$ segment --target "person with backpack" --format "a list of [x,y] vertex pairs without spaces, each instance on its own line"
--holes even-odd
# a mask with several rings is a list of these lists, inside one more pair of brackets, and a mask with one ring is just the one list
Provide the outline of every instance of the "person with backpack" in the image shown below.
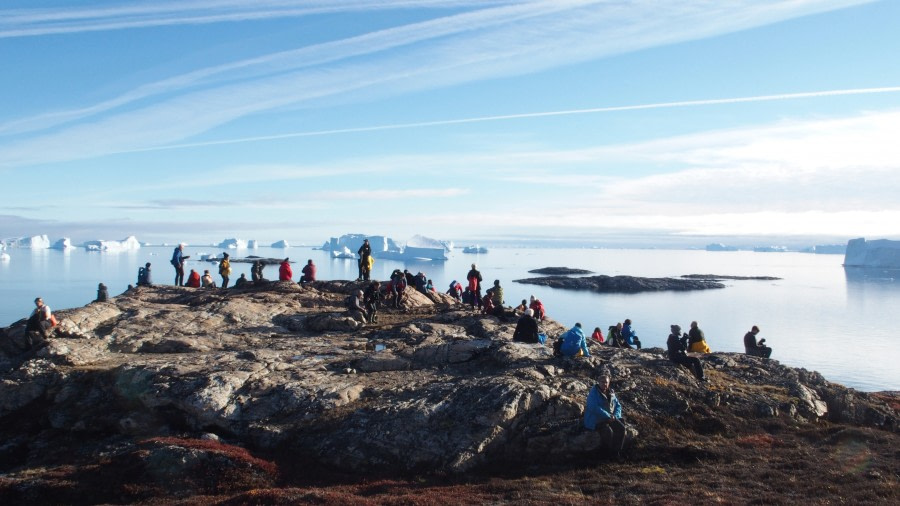
[[147,262],[144,267],[139,268],[137,280],[137,286],[152,286],[151,263]]
[[615,325],[608,327],[607,339],[607,343],[609,346],[622,348],[626,347],[624,343],[624,339],[622,335],[623,324],[619,322]]
[[688,335],[681,336],[681,326],[672,324],[670,327],[671,331],[667,339],[667,346],[668,358],[674,363],[688,367],[699,381],[705,381],[705,378],[702,364],[698,358],[688,356],[685,350],[687,345]]
[[41,297],[37,297],[34,301],[35,307],[30,316],[26,324],[26,333],[33,332],[37,333],[45,340],[47,339],[51,328],[57,325],[57,321],[50,308],[43,301]]
[[232,270],[230,263],[229,256],[228,252],[223,252],[223,257],[219,265],[219,273],[222,278],[222,288],[228,288],[229,280]]
[[391,276],[391,283],[390,288],[393,300],[392,303],[393,307],[397,309],[402,309],[402,304],[403,294],[407,286],[406,275],[398,269],[395,269]]
[[452,297],[458,302],[462,302],[463,300],[462,295],[463,291],[462,290],[462,286],[457,280],[453,280],[450,284],[447,292],[446,293]]
[[482,302],[481,289],[480,285],[483,280],[483,278],[475,263],[473,263],[470,270],[467,274],[466,278],[468,282],[469,289],[472,293],[472,309],[475,309],[476,303],[480,311],[483,305]]
[[174,250],[172,256],[171,263],[175,269],[175,286],[184,286],[184,263],[190,256],[184,255],[184,243],[180,243]]
[[356,253],[359,255],[358,266],[358,272],[359,270],[357,281],[369,280],[370,270],[370,264],[369,260],[372,252],[368,238],[366,238]]
[[599,382],[592,386],[587,397],[584,411],[583,422],[585,429],[593,431],[599,431],[606,448],[618,455],[624,447],[626,432],[626,428],[622,416],[622,407],[610,385],[610,377],[604,373],[599,378]]
[[560,355],[568,357],[579,356],[591,357],[581,323],[576,323],[574,327],[558,338],[562,341],[559,346]]

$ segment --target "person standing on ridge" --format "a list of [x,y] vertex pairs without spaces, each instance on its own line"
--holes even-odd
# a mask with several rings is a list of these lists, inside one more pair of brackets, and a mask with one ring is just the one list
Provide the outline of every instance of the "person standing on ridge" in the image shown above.
[[180,243],[174,250],[171,262],[175,270],[175,286],[184,286],[184,263],[190,256],[184,255],[184,243]]
[[229,254],[227,252],[223,252],[223,258],[219,265],[219,273],[222,278],[222,288],[228,288],[229,280],[232,271],[229,258]]
[[357,281],[366,280],[370,279],[367,271],[369,264],[369,258],[371,255],[371,247],[368,239],[366,237],[357,252],[360,257],[358,261],[359,273]]
[[473,309],[477,306],[479,310],[482,308],[481,283],[483,280],[481,273],[479,272],[475,263],[473,263],[470,270],[467,275],[466,279],[468,280],[468,286],[473,295],[472,307]]

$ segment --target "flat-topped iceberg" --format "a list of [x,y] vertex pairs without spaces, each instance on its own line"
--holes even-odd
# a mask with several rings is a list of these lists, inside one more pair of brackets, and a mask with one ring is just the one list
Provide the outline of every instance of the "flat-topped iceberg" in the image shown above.
[[247,248],[252,249],[257,249],[258,247],[258,241],[254,239],[250,239],[247,244]]
[[381,259],[402,260],[420,259],[433,260],[446,260],[453,247],[453,242],[438,240],[419,235],[412,237],[405,246],[401,246],[398,242],[391,238],[383,236],[371,236],[363,234],[347,234],[337,238],[333,237],[322,246],[321,250],[336,252],[342,256],[334,258],[345,258],[347,249],[356,257],[356,253],[365,239],[369,240],[373,258]]
[[6,246],[11,248],[34,249],[48,249],[50,246],[50,238],[45,234],[43,235],[39,235],[27,237],[5,239],[3,242]]
[[61,238],[54,243],[51,247],[51,249],[62,250],[66,250],[74,248],[71,242],[71,238]]
[[141,245],[135,236],[129,236],[121,241],[107,240],[96,240],[86,241],[84,244],[85,249],[89,251],[107,251],[109,252],[135,250],[140,249]]
[[219,248],[230,249],[247,249],[248,245],[247,241],[240,239],[234,238],[224,239],[221,243],[217,244]]
[[874,267],[883,268],[900,269],[900,241],[896,241],[884,239],[867,241],[865,238],[851,239],[848,243],[845,254],[844,266],[851,267]]
[[271,246],[273,248],[279,248],[283,249],[290,248],[290,246],[287,240],[282,240],[272,243]]

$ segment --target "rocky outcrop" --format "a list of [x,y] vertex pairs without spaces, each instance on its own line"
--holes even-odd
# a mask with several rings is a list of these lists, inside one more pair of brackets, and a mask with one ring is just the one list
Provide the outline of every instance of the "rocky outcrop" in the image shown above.
[[715,280],[701,279],[667,278],[648,278],[628,276],[608,276],[604,275],[580,277],[574,277],[555,275],[514,280],[515,283],[531,284],[556,288],[593,291],[603,293],[635,293],[647,291],[682,291],[724,288],[725,285]]
[[527,271],[530,273],[546,275],[577,275],[592,274],[592,271],[566,267],[546,267]]
[[[549,465],[597,452],[603,444],[598,435],[581,428],[582,407],[590,387],[600,372],[609,372],[627,413],[635,448],[662,453],[702,440],[736,436],[777,421],[791,426],[827,422],[850,424],[893,433],[897,431],[896,398],[857,392],[829,382],[816,373],[782,366],[777,361],[721,352],[704,356],[709,382],[700,384],[688,370],[668,362],[662,349],[624,350],[595,345],[589,358],[557,359],[544,346],[511,342],[515,322],[473,313],[444,294],[423,294],[409,290],[404,311],[382,308],[377,325],[360,325],[340,309],[347,294],[365,284],[330,280],[302,286],[288,282],[252,284],[249,288],[200,290],[163,286],[133,289],[106,302],[56,312],[61,321],[48,342],[33,349],[6,346],[0,364],[0,432],[7,443],[0,447],[0,469],[17,485],[29,480],[31,470],[107,454],[102,469],[114,460],[185,487],[183,477],[212,473],[215,484],[199,486],[198,493],[225,486],[220,469],[241,470],[248,483],[272,483],[275,471],[235,451],[243,448],[289,467],[331,469],[346,473],[397,472],[464,472],[497,466]],[[3,343],[23,334],[21,322],[0,331]],[[548,319],[541,330],[553,338],[566,328]],[[223,448],[197,441],[217,441]]]

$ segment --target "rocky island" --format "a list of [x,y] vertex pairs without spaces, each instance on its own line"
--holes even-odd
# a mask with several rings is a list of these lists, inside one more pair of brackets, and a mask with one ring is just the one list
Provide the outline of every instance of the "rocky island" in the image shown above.
[[[290,282],[257,283],[241,289],[196,289],[166,286],[134,288],[107,301],[55,312],[60,321],[45,344],[28,341],[22,321],[0,331],[0,501],[4,504],[276,504],[677,503],[897,503],[898,499],[898,412],[900,397],[895,393],[862,393],[828,381],[816,372],[786,367],[776,361],[725,352],[702,356],[709,382],[699,383],[687,369],[672,364],[658,347],[639,351],[592,345],[592,357],[557,359],[544,346],[511,342],[515,321],[475,313],[442,294],[410,292],[405,310],[382,309],[377,324],[364,326],[341,310],[347,295],[362,286],[355,282],[329,281],[300,286]],[[588,390],[601,372],[611,373],[633,440],[620,460],[604,453],[598,434],[582,429],[582,410]],[[547,319],[541,330],[554,337],[566,329]]]
[[604,275],[575,277],[559,275],[550,275],[534,278],[529,278],[513,280],[517,283],[529,284],[556,288],[578,290],[586,290],[603,293],[635,293],[649,291],[681,291],[725,288],[724,284],[716,280],[706,279],[672,278],[649,278],[629,276],[610,276]]

